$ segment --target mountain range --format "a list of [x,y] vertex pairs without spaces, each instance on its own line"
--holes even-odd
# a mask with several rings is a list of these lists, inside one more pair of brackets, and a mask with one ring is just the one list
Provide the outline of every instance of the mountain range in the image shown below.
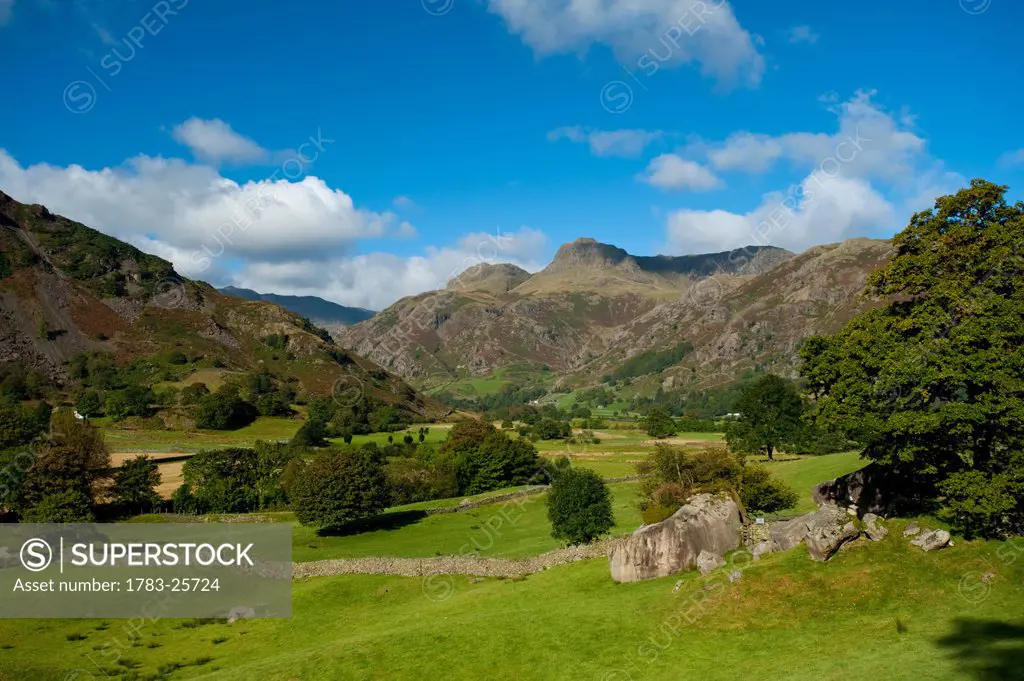
[[753,246],[728,252],[685,256],[636,257],[615,246],[584,238],[561,246],[550,265],[533,274],[509,264],[481,263],[448,282],[447,288],[401,299],[370,319],[341,330],[338,341],[427,389],[467,378],[497,376],[513,367],[555,375],[555,385],[590,385],[616,375],[636,379],[647,366],[646,387],[699,389],[727,383],[755,371],[795,374],[801,340],[811,334],[833,332],[854,314],[877,302],[860,297],[867,275],[888,260],[893,249],[887,240],[856,239],[814,248],[799,254],[768,246]]
[[259,293],[250,289],[227,286],[217,289],[223,294],[249,300],[270,302],[300,315],[323,327],[333,331],[335,327],[348,326],[371,318],[376,312],[362,308],[344,306],[315,296],[303,296],[281,295],[270,293]]

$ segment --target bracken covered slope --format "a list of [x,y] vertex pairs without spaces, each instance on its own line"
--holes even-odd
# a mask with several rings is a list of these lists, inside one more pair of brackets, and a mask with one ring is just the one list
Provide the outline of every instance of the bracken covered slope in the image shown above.
[[[71,387],[65,364],[76,355],[89,352],[111,352],[120,363],[182,349],[229,369],[248,370],[260,367],[295,376],[309,394],[329,395],[339,381],[347,396],[355,389],[384,401],[402,405],[430,419],[445,415],[447,408],[413,390],[402,379],[334,343],[328,334],[302,317],[273,304],[225,296],[206,283],[179,278],[170,263],[71,220],[51,214],[44,206],[21,204],[0,191],[0,362],[12,362],[43,371],[57,386]],[[269,348],[265,341],[270,336],[287,337],[283,347]]]

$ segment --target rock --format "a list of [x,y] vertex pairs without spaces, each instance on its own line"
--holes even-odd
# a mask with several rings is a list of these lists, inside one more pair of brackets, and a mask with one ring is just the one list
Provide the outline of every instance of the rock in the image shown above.
[[256,614],[255,611],[251,608],[244,606],[235,606],[229,611],[227,621],[228,624],[232,624],[239,619],[255,618]]
[[673,593],[674,593],[678,592],[684,583],[684,580],[678,580],[675,584],[673,588]]
[[832,505],[827,504],[822,506],[815,512],[806,516],[807,532],[805,539],[810,557],[814,560],[824,561],[831,557],[845,543],[857,538],[860,533],[853,522],[849,520],[844,510]]
[[809,514],[790,520],[771,524],[769,528],[770,536],[770,552],[782,552],[790,550],[799,544],[806,538],[808,530],[807,519],[813,514]]
[[706,551],[716,556],[738,547],[741,524],[738,507],[732,499],[704,493],[693,497],[671,517],[659,523],[643,527],[614,547],[609,555],[609,565],[612,578],[618,582],[631,582],[666,576],[694,567],[701,552]]
[[873,513],[866,513],[862,519],[865,527],[865,532],[871,541],[879,541],[885,538],[888,534],[889,530],[881,524],[881,518]]
[[759,560],[764,555],[772,554],[772,546],[771,541],[763,541],[754,545],[751,550],[753,560],[755,561]]
[[859,470],[813,487],[812,495],[817,504],[834,504],[844,507],[853,506],[856,510],[858,515],[870,512],[875,513],[886,514],[895,507],[900,484],[885,474],[881,468],[874,464],[870,464]]
[[697,567],[701,575],[706,575],[718,568],[724,566],[725,562],[722,557],[718,555],[702,549],[696,560]]
[[929,530],[923,532],[915,539],[911,541],[911,544],[919,547],[926,552],[940,549],[951,545],[951,536],[946,530]]
[[739,570],[734,570],[729,574],[728,579],[730,583],[734,583],[740,581],[742,574]]
[[916,522],[912,522],[904,529],[903,536],[906,537],[913,536],[919,533],[922,530]]

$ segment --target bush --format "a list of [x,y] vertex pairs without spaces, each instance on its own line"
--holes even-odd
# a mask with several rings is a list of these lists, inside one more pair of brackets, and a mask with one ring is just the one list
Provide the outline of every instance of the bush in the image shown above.
[[663,521],[672,516],[681,506],[662,506],[657,504],[653,504],[646,507],[642,512],[642,520],[645,525],[652,525]]
[[188,364],[188,358],[184,353],[180,352],[175,352],[170,355],[168,359],[168,363],[172,365],[184,365]]
[[673,436],[678,432],[674,421],[665,411],[659,408],[652,408],[649,413],[646,419],[645,426],[646,431],[649,436],[661,439]]
[[83,417],[91,417],[99,415],[102,409],[102,403],[99,394],[94,390],[85,390],[79,397],[75,404],[75,408]]
[[204,396],[211,394],[205,383],[197,382],[182,388],[180,395],[180,403],[183,405],[192,405],[199,404]]
[[189,487],[189,493],[195,500],[195,506],[201,512],[240,513],[279,508],[285,504],[286,496],[281,484],[282,473],[291,460],[298,455],[295,451],[279,443],[257,442],[253,449],[233,448],[200,452],[184,463],[182,476]]
[[387,507],[389,497],[385,475],[383,458],[375,447],[358,449],[351,447],[320,454],[305,466],[296,477],[291,493],[291,507],[300,523],[322,529],[337,528],[357,519],[377,514]]
[[86,523],[93,522],[94,518],[91,509],[91,499],[81,491],[76,489],[67,489],[48,494],[24,513],[22,517],[23,522],[34,523]]
[[311,447],[316,448],[329,446],[329,442],[325,439],[326,433],[326,426],[322,421],[316,420],[310,420],[305,423],[293,437],[290,443],[292,446],[303,447]]
[[549,519],[552,525],[552,536],[558,539],[564,539],[570,544],[588,543],[609,532],[614,525],[610,490],[599,475],[591,470],[571,468],[557,475],[552,482],[547,502]]
[[234,430],[247,426],[256,420],[258,413],[255,407],[241,398],[236,394],[222,389],[217,392],[201,398],[196,415],[196,423],[199,428],[218,430]]
[[1024,523],[1024,454],[1016,453],[1005,471],[993,474],[986,471],[972,470],[955,473],[949,476],[940,486],[945,503],[939,514],[955,528],[967,536],[1007,536],[1020,533]]
[[748,464],[743,471],[740,499],[748,512],[773,513],[795,507],[799,500],[797,492],[784,482],[774,477],[768,469],[760,465]]

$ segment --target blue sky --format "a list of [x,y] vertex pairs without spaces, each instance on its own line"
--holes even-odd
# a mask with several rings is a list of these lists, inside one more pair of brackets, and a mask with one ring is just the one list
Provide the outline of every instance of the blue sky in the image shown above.
[[385,0],[378,3],[247,0],[0,0],[0,70],[8,99],[0,111],[0,188],[170,258],[188,276],[275,292],[319,295],[350,305],[381,308],[403,295],[439,287],[455,270],[482,260],[514,261],[532,270],[544,266],[561,243],[587,235],[639,254],[708,252],[753,243],[772,243],[796,250],[856,236],[889,236],[915,211],[978,176],[1009,184],[1015,197],[1024,179],[1024,93],[1015,85],[1024,64],[1018,33],[1024,5],[1008,0],[920,0],[861,7],[799,0],[781,5],[743,0],[603,0],[572,5],[566,0]]

